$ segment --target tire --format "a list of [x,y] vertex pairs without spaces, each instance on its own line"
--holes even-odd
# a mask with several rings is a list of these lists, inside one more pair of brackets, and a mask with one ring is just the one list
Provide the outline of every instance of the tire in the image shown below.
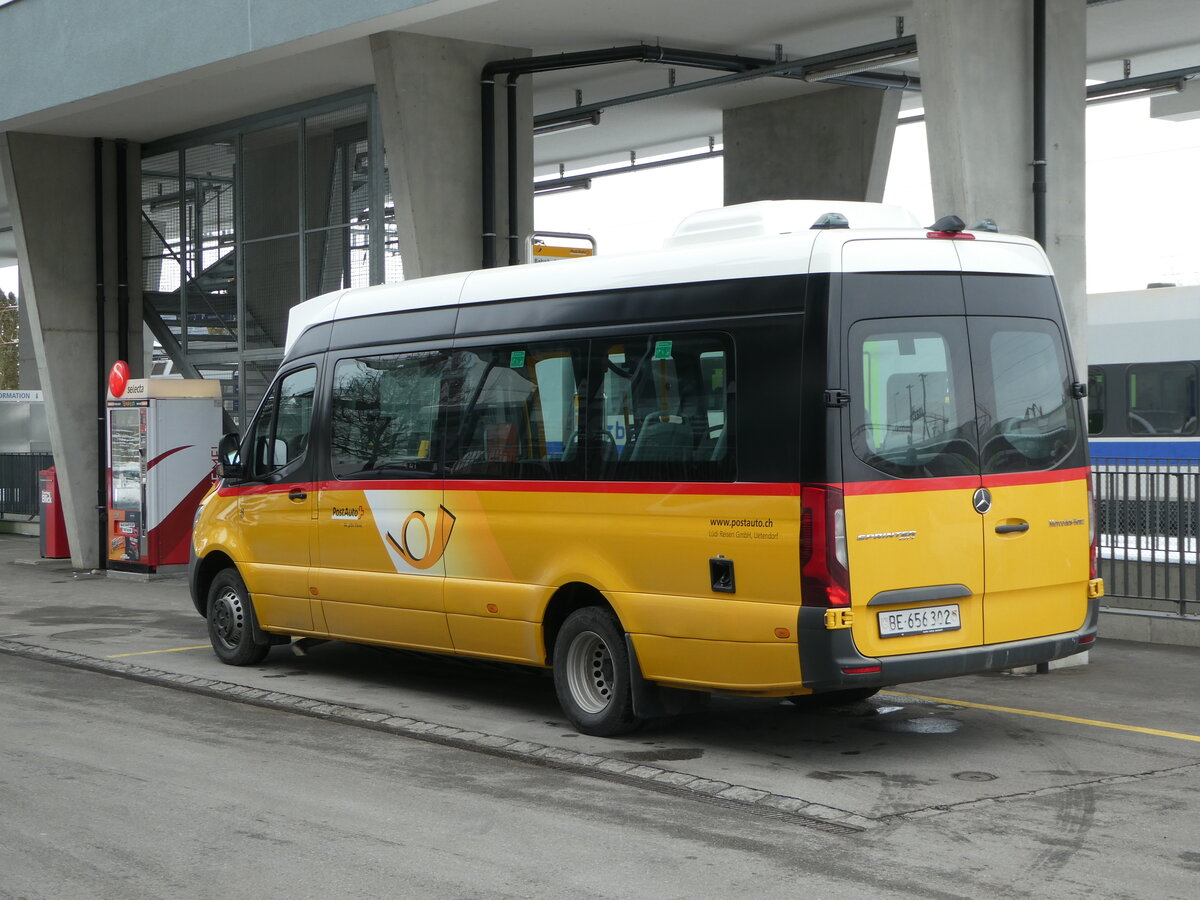
[[254,643],[252,625],[254,614],[252,602],[240,574],[234,569],[228,568],[221,571],[213,580],[208,593],[207,613],[208,633],[216,656],[227,665],[242,666],[253,665],[263,661],[271,646]]
[[624,633],[615,617],[604,608],[586,607],[569,614],[554,641],[553,674],[556,693],[563,712],[580,733],[597,736],[614,736],[634,731],[641,723],[633,712],[630,668]]
[[878,693],[882,689],[877,687],[854,688],[804,695],[796,695],[788,698],[793,704],[802,709],[817,709],[848,705],[866,700]]

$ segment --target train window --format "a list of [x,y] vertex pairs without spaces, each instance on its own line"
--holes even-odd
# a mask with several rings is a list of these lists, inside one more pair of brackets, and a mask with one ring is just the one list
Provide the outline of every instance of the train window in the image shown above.
[[1105,388],[1105,374],[1102,369],[1095,367],[1089,367],[1088,374],[1088,434],[1095,434],[1103,433],[1105,425],[1106,397]]
[[1128,410],[1128,428],[1132,435],[1175,435],[1194,434],[1197,429],[1197,376],[1195,366],[1189,362],[1130,365],[1127,376]]

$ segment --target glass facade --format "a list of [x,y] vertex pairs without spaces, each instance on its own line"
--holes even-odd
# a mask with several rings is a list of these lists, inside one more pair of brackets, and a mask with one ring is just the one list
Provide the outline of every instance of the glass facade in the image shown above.
[[220,379],[227,412],[239,428],[247,424],[281,359],[289,309],[300,301],[331,291],[404,279],[373,92],[360,91],[311,105],[261,116],[143,147],[142,164],[142,233],[144,296],[147,320],[155,336],[154,374],[171,373]]

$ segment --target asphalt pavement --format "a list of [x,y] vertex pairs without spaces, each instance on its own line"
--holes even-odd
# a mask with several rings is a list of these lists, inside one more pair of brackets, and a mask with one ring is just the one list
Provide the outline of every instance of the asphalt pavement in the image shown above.
[[208,647],[205,622],[192,608],[183,573],[146,580],[75,572],[68,561],[37,561],[37,539],[0,534],[0,652],[119,676],[243,703],[272,707],[488,754],[520,758],[703,801],[739,805],[814,827],[851,833],[1003,802],[1065,797],[1159,779],[1200,780],[1200,649],[1115,641],[1099,641],[1088,664],[1035,675],[988,675],[901,686],[851,708],[804,712],[784,701],[717,696],[707,713],[652,723],[633,735],[607,739],[579,735],[562,717],[545,671],[330,642],[299,656],[277,646],[262,664],[244,668],[223,666]]

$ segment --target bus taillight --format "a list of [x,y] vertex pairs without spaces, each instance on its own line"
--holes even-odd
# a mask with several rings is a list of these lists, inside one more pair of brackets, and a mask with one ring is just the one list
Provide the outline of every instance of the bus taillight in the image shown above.
[[801,493],[802,507],[801,535],[802,603],[811,606],[842,607],[850,605],[848,563],[843,491],[827,486],[804,486]]

